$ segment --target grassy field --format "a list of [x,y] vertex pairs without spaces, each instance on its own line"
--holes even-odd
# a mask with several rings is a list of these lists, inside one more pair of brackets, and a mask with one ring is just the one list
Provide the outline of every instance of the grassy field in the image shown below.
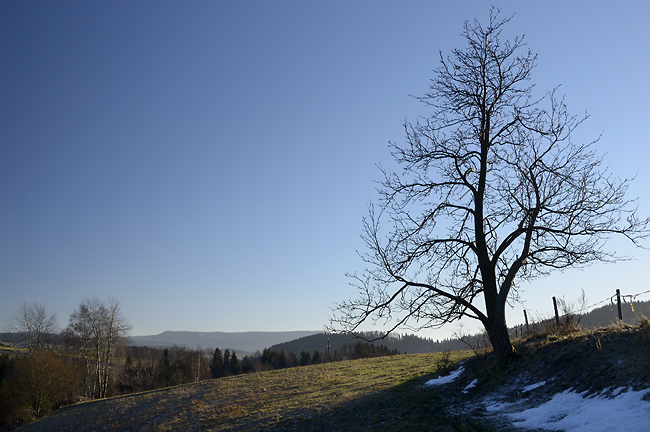
[[27,354],[27,350],[22,348],[17,348],[9,346],[4,345],[0,345],[0,354],[17,355],[25,355]]
[[[497,371],[491,354],[475,355],[469,352],[455,352],[450,355],[451,362],[463,362],[464,372],[455,382],[438,387],[428,387],[423,384],[437,375],[442,354],[405,355],[324,364],[232,377],[81,404],[65,408],[19,430],[24,431],[235,431],[286,431],[512,431],[516,430],[505,416],[488,412],[485,401],[520,405],[522,409],[550,400],[553,395],[571,388],[592,392],[626,386],[637,389],[650,388],[650,369],[646,366],[650,353],[650,322],[637,327],[626,326],[579,332],[566,335],[542,334],[515,343],[517,358],[506,371]],[[540,381],[548,383],[533,392],[522,394],[522,387]],[[474,380],[478,384],[468,392],[466,387]]]
[[[90,431],[107,430],[160,431],[181,431],[314,430],[394,430],[398,423],[401,430],[449,430],[449,419],[435,412],[427,412],[425,408],[432,392],[422,388],[423,382],[434,376],[441,353],[440,354],[405,355],[331,363],[226,378],[76,405],[60,410],[41,420],[20,429],[26,431]],[[451,361],[459,361],[471,355],[466,352],[451,353]]]

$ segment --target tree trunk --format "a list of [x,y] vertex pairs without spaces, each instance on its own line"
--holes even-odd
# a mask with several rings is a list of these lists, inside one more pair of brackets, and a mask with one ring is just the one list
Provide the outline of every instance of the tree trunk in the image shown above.
[[486,326],[486,330],[495,354],[498,366],[502,370],[506,368],[512,358],[514,351],[509,337],[509,333],[504,319],[502,319],[497,322],[493,322]]

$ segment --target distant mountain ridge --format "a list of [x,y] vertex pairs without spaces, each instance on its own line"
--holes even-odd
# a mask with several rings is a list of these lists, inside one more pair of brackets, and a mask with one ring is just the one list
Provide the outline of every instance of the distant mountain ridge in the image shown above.
[[239,354],[252,354],[270,346],[319,333],[319,331],[295,331],[265,332],[261,331],[241,332],[204,332],[182,331],[166,331],[157,335],[135,336],[129,337],[128,345],[169,348],[175,345],[191,348],[198,348],[214,350],[216,348],[233,350]]

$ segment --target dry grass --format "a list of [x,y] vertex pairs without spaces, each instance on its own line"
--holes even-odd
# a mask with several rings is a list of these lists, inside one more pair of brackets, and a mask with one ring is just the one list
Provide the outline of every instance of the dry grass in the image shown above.
[[[382,403],[382,395],[388,397],[402,386],[418,386],[433,373],[440,354],[397,356],[332,363],[232,377],[81,404],[66,408],[21,429],[27,431],[96,431],[109,430],[166,431],[185,430],[206,431],[215,430],[224,431],[289,429],[300,426],[299,430],[326,430],[334,424],[339,428],[352,425],[350,415],[355,416],[355,406],[365,403]],[[471,354],[464,352],[451,353],[452,362],[466,358]],[[366,404],[364,416],[373,417]]]

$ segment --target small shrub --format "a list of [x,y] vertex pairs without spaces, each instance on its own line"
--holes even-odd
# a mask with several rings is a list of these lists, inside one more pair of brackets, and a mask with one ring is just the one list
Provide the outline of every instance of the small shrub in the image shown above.
[[447,349],[443,351],[436,361],[435,364],[437,371],[441,374],[445,374],[450,372],[451,366],[455,363],[451,359],[450,351]]
[[22,358],[18,362],[14,372],[4,385],[3,394],[13,403],[16,414],[16,422],[21,423],[29,421],[48,413],[54,408],[58,408],[71,402],[75,384],[75,377],[68,365],[61,359],[48,352],[35,352],[30,355]]

